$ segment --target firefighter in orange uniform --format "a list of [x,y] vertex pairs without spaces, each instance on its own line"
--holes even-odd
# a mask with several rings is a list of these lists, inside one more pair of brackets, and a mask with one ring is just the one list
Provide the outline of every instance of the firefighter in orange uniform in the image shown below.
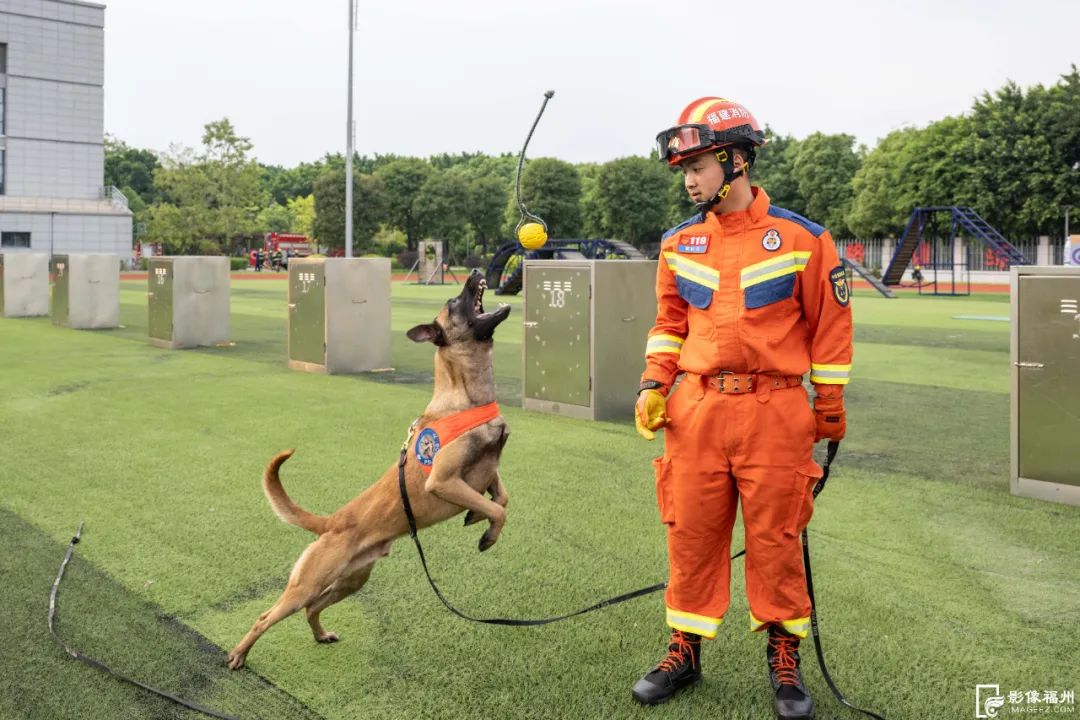
[[[758,148],[767,142],[760,126],[743,105],[710,96],[689,104],[674,127],[657,135],[660,158],[683,171],[687,190],[700,212],[664,235],[656,280],[658,314],[646,345],[646,362],[635,411],[637,431],[651,441],[659,428],[666,428],[665,454],[654,461],[661,520],[667,525],[670,578],[665,599],[672,634],[667,656],[633,687],[633,697],[646,705],[662,702],[701,679],[700,639],[714,638],[728,608],[732,530],[738,503],[742,503],[746,549],[745,570],[751,630],[768,630],[767,658],[778,718],[812,718],[815,706],[803,683],[799,667],[799,641],[808,634],[811,608],[805,584],[800,535],[812,515],[812,488],[823,472],[811,456],[815,441],[842,439],[846,425],[843,398],[852,363],[852,323],[846,274],[826,228],[772,204],[764,190],[749,183],[749,171]],[[807,372],[816,394],[811,407],[802,379]]]

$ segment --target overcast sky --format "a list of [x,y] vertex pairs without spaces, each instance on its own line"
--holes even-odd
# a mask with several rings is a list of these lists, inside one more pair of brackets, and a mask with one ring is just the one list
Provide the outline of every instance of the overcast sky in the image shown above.
[[[391,153],[421,156],[442,152],[518,152],[547,88],[556,91],[530,146],[529,157],[552,156],[578,163],[648,153],[658,131],[672,124],[683,106],[703,95],[718,95],[738,100],[777,132],[802,137],[814,131],[849,133],[870,147],[890,130],[968,111],[975,97],[1012,79],[1023,86],[1054,83],[1080,56],[1080,0],[878,0],[735,2],[688,0],[358,0],[355,66],[356,149],[360,154]],[[290,166],[345,149],[348,0],[111,0],[106,9],[105,130],[134,146],[164,151],[173,142],[198,146],[204,123],[226,116],[255,144],[254,154],[263,162]]]

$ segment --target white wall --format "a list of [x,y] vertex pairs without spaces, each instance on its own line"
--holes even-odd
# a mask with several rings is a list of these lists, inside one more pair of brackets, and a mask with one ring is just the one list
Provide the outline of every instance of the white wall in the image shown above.
[[[111,253],[126,258],[132,255],[132,217],[119,215],[80,215],[13,213],[0,214],[0,232],[31,232],[31,252],[74,252]],[[16,251],[5,248],[3,252]]]

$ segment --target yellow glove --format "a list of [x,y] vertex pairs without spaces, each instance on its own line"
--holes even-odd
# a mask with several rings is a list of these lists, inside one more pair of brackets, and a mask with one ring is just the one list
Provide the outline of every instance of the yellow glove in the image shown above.
[[640,435],[647,440],[652,441],[655,437],[654,431],[664,427],[670,420],[666,414],[666,396],[657,389],[643,389],[638,396],[635,408],[635,428]]

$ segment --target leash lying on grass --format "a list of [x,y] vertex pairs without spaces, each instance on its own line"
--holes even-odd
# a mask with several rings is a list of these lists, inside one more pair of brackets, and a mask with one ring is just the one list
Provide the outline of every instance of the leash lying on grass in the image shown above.
[[211,717],[227,720],[237,720],[234,716],[204,707],[116,672],[104,664],[66,645],[55,630],[54,623],[57,607],[56,601],[59,586],[74,550],[74,546],[79,543],[84,523],[80,521],[76,534],[72,537],[50,593],[48,617],[48,628],[53,638],[69,656],[94,667],[125,682],[135,685],[159,696]]
[[488,624],[514,626],[531,626],[544,625],[566,619],[664,589],[668,583],[665,582],[637,590],[602,601],[591,606],[565,615],[540,619],[528,619],[478,618],[467,615],[455,608],[445,597],[432,578],[422,547],[418,538],[416,523],[405,484],[405,467],[409,441],[402,447],[398,468],[399,488],[405,512],[410,528],[410,535],[416,545],[422,565],[428,580],[436,595],[448,610],[465,620]]
[[[567,619],[655,592],[666,587],[666,582],[660,583],[604,600],[574,612],[550,618],[532,619],[475,618],[460,611],[449,602],[440,590],[432,577],[420,542],[405,483],[404,474],[408,445],[407,441],[402,449],[399,464],[399,486],[404,510],[410,526],[410,535],[415,544],[428,581],[440,601],[454,614],[466,620],[480,623],[511,626],[532,626],[543,625]],[[57,608],[57,594],[67,566],[73,554],[74,546],[79,543],[84,523],[80,521],[77,531],[70,541],[50,593],[48,616],[48,628],[55,642],[70,656],[121,680],[205,715],[226,720],[238,720],[233,716],[207,708],[118,673],[99,661],[65,644],[53,627]],[[802,532],[803,554],[808,593],[811,601],[811,625],[817,659],[823,676],[831,691],[841,704],[876,720],[886,720],[881,715],[859,708],[846,699],[836,685],[828,671],[822,652],[811,570],[807,530]],[[829,442],[822,477],[812,490],[815,499],[824,488],[839,442]],[[734,555],[733,559],[745,554],[744,550]]]
[[[398,465],[398,479],[403,508],[409,524],[411,537],[417,549],[419,557],[428,581],[437,597],[448,610],[460,618],[478,623],[518,627],[544,625],[564,620],[652,593],[666,588],[667,583],[663,582],[613,597],[574,612],[547,618],[533,619],[477,618],[464,613],[451,604],[440,590],[432,577],[420,542],[405,482],[405,467],[409,443],[408,439],[402,448]],[[839,702],[847,707],[877,720],[885,720],[881,715],[859,708],[846,699],[836,685],[828,671],[822,651],[811,572],[807,530],[802,530],[803,555],[808,591],[811,603],[811,625],[817,659],[824,679]],[[823,490],[839,446],[839,441],[829,441],[821,479],[816,483],[813,492],[814,499]],[[735,559],[745,554],[745,548],[731,557]]]
[[[808,595],[811,603],[811,629],[814,640],[814,647],[820,669],[826,682],[836,699],[843,705],[876,720],[885,720],[883,716],[856,706],[846,699],[833,680],[826,666],[821,645],[816,601],[813,587],[807,529],[803,528],[802,535],[803,556]],[[827,452],[824,464],[822,477],[815,486],[813,492],[814,500],[822,490],[829,476],[830,467],[836,455],[839,445],[839,441],[830,441],[827,446]]]

